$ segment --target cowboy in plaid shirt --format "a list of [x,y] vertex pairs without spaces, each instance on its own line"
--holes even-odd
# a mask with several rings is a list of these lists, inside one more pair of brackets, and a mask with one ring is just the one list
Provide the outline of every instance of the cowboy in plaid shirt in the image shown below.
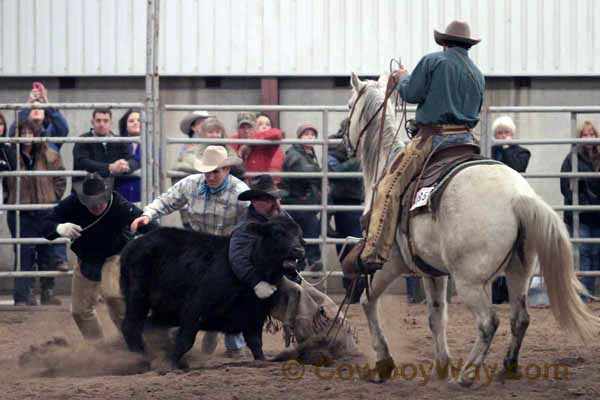
[[[236,156],[228,157],[227,150],[222,146],[208,146],[204,151],[201,159],[196,158],[193,168],[202,173],[188,176],[175,184],[167,192],[162,194],[145,207],[141,216],[132,222],[131,230],[134,234],[138,228],[149,223],[155,219],[186,207],[190,215],[189,222],[192,230],[220,236],[230,236],[234,228],[245,214],[250,202],[238,200],[238,194],[249,190],[248,186],[242,181],[230,174],[230,167],[241,164],[242,160]],[[242,334],[226,334],[225,339],[226,355],[232,357],[240,357],[245,344]],[[203,338],[202,351],[206,354],[212,353],[217,344],[217,337],[215,332],[206,332]]]
[[190,175],[177,183],[166,192],[159,196],[144,208],[142,216],[132,223],[132,231],[136,230],[139,224],[143,225],[160,217],[181,209],[185,207],[190,213],[190,224],[193,230],[219,236],[229,236],[236,225],[241,219],[249,205],[248,201],[238,201],[237,196],[249,188],[244,182],[229,174],[230,167],[242,163],[238,157],[228,157],[225,149],[221,146],[208,146],[203,155],[203,159],[196,159],[194,168],[203,174]]

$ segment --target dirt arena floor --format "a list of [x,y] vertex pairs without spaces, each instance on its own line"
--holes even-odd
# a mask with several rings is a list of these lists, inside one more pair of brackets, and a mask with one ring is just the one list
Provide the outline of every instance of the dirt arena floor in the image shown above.
[[[484,368],[475,387],[466,390],[450,384],[428,380],[431,369],[431,337],[429,332],[425,305],[407,305],[400,296],[384,297],[382,308],[383,323],[398,367],[390,381],[381,385],[363,380],[366,362],[374,362],[365,320],[360,306],[352,305],[349,317],[356,329],[360,349],[364,355],[327,367],[301,366],[295,363],[254,363],[251,359],[233,360],[224,357],[222,342],[213,356],[205,357],[199,351],[200,339],[188,356],[190,370],[184,373],[159,374],[149,370],[141,360],[119,348],[91,352],[85,348],[69,313],[69,306],[22,308],[17,310],[10,306],[0,307],[0,399],[280,399],[379,399],[396,398],[419,399],[455,398],[488,399],[520,398],[535,399],[600,399],[600,339],[586,348],[558,331],[548,309],[531,309],[531,324],[521,352],[522,378],[503,383],[490,379],[499,368],[510,337],[507,305],[499,306],[501,324]],[[465,359],[475,334],[473,319],[456,298],[449,308],[449,346],[455,359]],[[52,371],[20,367],[18,358],[35,346],[34,353],[48,340],[55,340],[59,347],[66,345],[50,362]],[[280,334],[272,335],[265,333],[265,352],[269,358],[284,348]],[[100,311],[102,320],[117,344],[116,330],[110,324],[102,305]],[[595,314],[600,316],[600,303],[591,305]]]

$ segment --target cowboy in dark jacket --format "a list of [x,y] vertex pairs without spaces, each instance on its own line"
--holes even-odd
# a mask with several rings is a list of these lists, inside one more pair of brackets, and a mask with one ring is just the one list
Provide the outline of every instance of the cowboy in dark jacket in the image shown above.
[[268,298],[278,289],[274,286],[264,281],[257,273],[251,261],[251,255],[259,236],[251,228],[252,223],[266,223],[271,217],[285,215],[289,216],[281,207],[280,202],[281,192],[276,186],[271,176],[267,175],[258,175],[251,181],[250,190],[241,193],[237,198],[241,201],[251,201],[250,205],[242,219],[234,229],[232,233],[229,250],[229,260],[235,275],[243,282],[253,289],[258,297],[262,299]]
[[[103,333],[94,308],[100,293],[109,307],[109,315],[119,329],[124,316],[125,306],[119,283],[120,269],[119,254],[129,239],[128,229],[133,220],[142,214],[141,210],[126,200],[117,192],[112,190],[112,180],[104,180],[98,173],[91,173],[82,181],[74,183],[75,192],[58,203],[47,218],[43,221],[43,230],[47,239],[65,237],[72,240],[71,249],[79,259],[73,272],[72,285],[72,315],[84,338],[92,340],[102,338]],[[145,232],[157,227],[156,222],[141,228]]]

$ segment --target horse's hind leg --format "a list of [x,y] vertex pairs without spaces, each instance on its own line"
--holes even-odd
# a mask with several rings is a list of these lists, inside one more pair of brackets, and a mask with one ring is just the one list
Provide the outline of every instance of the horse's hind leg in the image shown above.
[[517,259],[514,257],[506,271],[506,275],[509,293],[509,297],[511,310],[511,330],[512,338],[503,362],[503,369],[500,375],[500,379],[515,377],[518,372],[518,359],[521,346],[529,324],[529,315],[527,309],[527,292],[532,270],[532,263],[528,263],[529,265],[525,266]]
[[385,380],[389,379],[393,370],[395,367],[386,338],[381,327],[379,320],[379,299],[385,290],[399,275],[398,270],[388,262],[383,269],[375,273],[369,293],[368,299],[365,291],[362,297],[361,302],[367,319],[372,341],[372,346],[376,353],[376,369],[380,379]]
[[477,379],[484,378],[480,370],[484,360],[488,352],[499,323],[495,310],[492,305],[490,293],[490,284],[486,282],[485,286],[480,282],[470,282],[456,277],[456,281],[457,289],[464,301],[475,317],[478,329],[478,337],[470,353],[466,362],[460,372],[458,383],[464,386],[469,386]]
[[447,338],[447,305],[446,294],[448,282],[448,277],[425,277],[423,280],[427,298],[429,317],[429,326],[432,333],[434,348],[434,361],[433,372],[439,379],[443,379],[447,378],[450,356],[448,351]]

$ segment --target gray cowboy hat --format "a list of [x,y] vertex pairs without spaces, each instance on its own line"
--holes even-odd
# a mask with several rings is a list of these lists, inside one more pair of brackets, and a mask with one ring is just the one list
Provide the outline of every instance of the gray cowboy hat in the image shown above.
[[79,201],[86,207],[92,207],[100,204],[109,202],[112,194],[113,182],[113,178],[103,178],[97,172],[87,174],[84,180],[73,182],[73,188],[77,195]]
[[258,175],[253,178],[250,183],[250,189],[243,192],[238,195],[238,200],[243,201],[248,201],[258,197],[262,197],[266,195],[276,199],[282,197],[282,193],[275,184],[272,177],[269,175],[263,174],[265,175]]
[[464,43],[472,46],[477,44],[482,40],[478,38],[472,38],[470,28],[466,22],[456,20],[449,23],[444,33],[434,30],[434,38],[436,43],[442,46],[446,44],[448,41],[455,42]]
[[220,145],[212,145],[206,147],[201,157],[194,160],[194,168],[201,173],[211,172],[219,168],[235,166],[243,163],[242,159],[236,156],[228,156],[226,148]]
[[180,129],[182,133],[188,135],[194,122],[200,119],[207,119],[215,116],[210,114],[206,111],[200,110],[188,114],[181,120],[180,125]]

